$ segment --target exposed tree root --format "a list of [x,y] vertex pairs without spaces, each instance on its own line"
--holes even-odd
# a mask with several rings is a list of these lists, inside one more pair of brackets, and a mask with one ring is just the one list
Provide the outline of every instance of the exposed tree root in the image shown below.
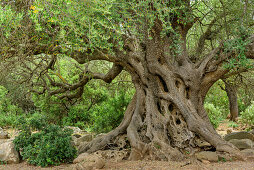
[[90,142],[86,144],[82,145],[78,148],[78,152],[81,153],[86,152],[91,153],[96,151],[102,149],[116,137],[121,134],[126,133],[126,130],[132,118],[133,113],[135,109],[136,99],[137,101],[137,95],[135,94],[131,102],[128,106],[125,113],[124,118],[120,125],[117,128],[105,135],[100,136],[96,138]]
[[114,147],[118,145],[109,147],[108,145],[113,143],[118,136],[123,134],[127,134],[128,140],[130,142],[131,150],[129,158],[131,160],[140,160],[144,159],[153,160],[183,160],[194,154],[198,147],[196,140],[201,138],[208,142],[216,148],[216,151],[225,152],[238,159],[243,159],[238,149],[231,144],[223,140],[216,132],[211,123],[207,122],[207,119],[202,119],[195,109],[189,101],[185,103],[179,102],[174,102],[165,98],[159,98],[151,91],[142,89],[141,86],[136,86],[136,93],[133,99],[127,108],[126,113],[122,122],[116,129],[103,136],[98,137],[89,143],[81,146],[79,149],[79,153],[87,152],[89,153]]

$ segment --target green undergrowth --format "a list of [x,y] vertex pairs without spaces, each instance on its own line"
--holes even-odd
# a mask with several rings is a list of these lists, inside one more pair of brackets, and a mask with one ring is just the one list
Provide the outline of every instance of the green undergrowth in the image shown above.
[[77,154],[77,150],[72,146],[71,141],[72,140],[71,135],[73,131],[69,129],[64,129],[56,125],[48,124],[46,118],[40,115],[38,115],[28,119],[24,119],[20,118],[17,122],[17,128],[21,131],[18,136],[14,139],[15,149],[20,152],[21,157],[29,163],[35,165],[44,167],[51,165],[58,165],[61,163],[71,163],[74,158],[75,158]]

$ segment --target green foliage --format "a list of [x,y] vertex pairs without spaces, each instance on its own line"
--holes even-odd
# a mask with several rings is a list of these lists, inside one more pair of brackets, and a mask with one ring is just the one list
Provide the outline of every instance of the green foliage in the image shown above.
[[225,54],[226,53],[232,52],[233,53],[233,57],[229,59],[227,63],[223,66],[227,69],[240,68],[244,68],[249,69],[253,67],[249,59],[246,58],[245,54],[246,50],[246,46],[251,42],[246,39],[250,36],[250,30],[242,26],[239,26],[234,32],[234,33],[236,37],[231,40],[224,43]]
[[0,125],[1,127],[6,126],[12,126],[16,125],[14,123],[16,119],[16,117],[22,114],[24,114],[23,113],[22,109],[21,109],[15,105],[12,104],[11,100],[8,96],[8,92],[6,88],[2,86],[0,86]]
[[[68,129],[63,129],[56,125],[47,124],[45,118],[39,114],[35,114],[34,116],[27,120],[23,119],[19,119],[18,126],[21,131],[19,135],[14,139],[15,149],[20,151],[23,160],[27,160],[31,164],[41,166],[58,165],[61,163],[68,163],[72,161],[75,157],[77,152],[75,148],[71,144],[71,138],[72,130]],[[37,132],[33,134],[32,130],[37,130]]]
[[209,103],[214,105],[215,107],[220,109],[221,113],[220,117],[226,118],[229,112],[229,103],[228,99],[227,94],[224,90],[222,90],[220,86],[224,86],[224,83],[220,80],[214,84],[209,91],[205,99],[205,103]]
[[33,101],[35,106],[36,106],[38,111],[42,114],[46,116],[48,121],[52,123],[56,123],[57,124],[65,115],[66,117],[66,112],[67,112],[64,107],[62,103],[65,102],[60,100],[55,96],[50,96],[46,93],[47,94],[40,95],[34,94],[32,98]]
[[63,117],[62,122],[63,125],[68,126],[74,126],[78,127],[82,129],[86,128],[86,127],[89,123],[90,119],[91,115],[90,117],[89,111],[88,113],[87,110],[86,106],[85,106],[81,104],[77,104],[77,105],[71,107],[68,113],[67,112],[67,116]]
[[228,127],[230,127],[235,128],[239,126],[238,124],[232,121],[229,121]]
[[3,34],[7,39],[11,34],[11,32],[15,29],[17,29],[20,24],[21,19],[22,21],[23,14],[21,13],[17,13],[12,10],[11,6],[7,5],[4,7],[0,5],[0,30],[5,30],[1,32],[3,33]]
[[241,112],[241,118],[242,122],[248,124],[250,126],[254,126],[254,102],[252,101],[251,105],[246,108],[245,111]]
[[[143,29],[148,26],[149,29],[151,29],[156,19],[161,19],[163,26],[162,36],[164,36],[170,32],[174,32],[171,22],[176,17],[178,23],[186,24],[187,22],[194,21],[193,15],[190,15],[190,10],[184,6],[184,2],[179,3],[175,1],[170,2],[161,0],[149,0],[137,2],[133,0],[129,1],[121,0],[97,0],[89,1],[56,0],[35,0],[28,13],[31,20],[34,24],[34,28],[36,36],[33,38],[40,41],[41,45],[46,45],[51,44],[51,46],[60,47],[61,53],[69,53],[74,50],[83,52],[86,51],[93,51],[97,49],[103,49],[112,52],[111,50],[114,45],[110,39],[118,42],[118,48],[122,51],[124,42],[122,35],[128,32],[144,40],[144,33]],[[152,32],[147,38],[152,39]],[[152,8],[156,8],[156,10],[152,10]]]
[[[44,114],[48,121],[54,123],[65,126],[75,126],[79,127],[88,131],[93,131],[99,133],[103,132],[107,132],[113,129],[119,125],[123,117],[126,108],[131,99],[133,92],[129,90],[124,91],[124,87],[117,90],[111,87],[113,91],[109,89],[97,82],[92,82],[84,87],[84,93],[82,99],[73,105],[69,106],[68,109],[63,107],[64,100],[60,100],[53,96],[50,97],[46,95],[34,95],[33,100],[35,104],[40,111],[43,116]],[[114,92],[116,94],[110,94]]]
[[220,108],[215,107],[214,105],[209,103],[205,103],[205,105],[204,106],[208,114],[209,118],[211,122],[215,129],[216,128],[217,128],[221,120],[223,119],[221,115],[222,115],[221,112]]
[[91,109],[91,122],[93,122],[92,126],[91,126],[93,131],[101,133],[102,132],[107,132],[115,128],[119,125],[122,120],[124,115],[124,111],[125,111],[129,102],[130,102],[131,96],[127,95],[126,92],[122,91],[120,91],[114,98],[110,98],[99,105],[98,106]]

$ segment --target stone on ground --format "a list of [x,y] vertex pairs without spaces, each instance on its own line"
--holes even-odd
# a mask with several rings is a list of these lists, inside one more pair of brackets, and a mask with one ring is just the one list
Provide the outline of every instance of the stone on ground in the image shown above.
[[19,153],[15,150],[14,145],[14,143],[10,140],[4,143],[0,144],[0,161],[5,162],[9,164],[14,163],[19,163],[20,159],[19,158]]
[[8,138],[8,133],[6,133],[0,126],[0,139],[8,139],[9,137]]
[[245,149],[241,151],[241,153],[248,157],[251,156],[253,156],[254,158],[254,149]]
[[228,134],[223,138],[227,141],[228,141],[232,139],[249,139],[253,141],[254,141],[254,135],[252,133],[248,133],[248,132],[243,131],[241,132],[235,132]]
[[93,137],[93,135],[91,134],[86,134],[82,136],[81,137],[76,139],[76,144],[78,147],[81,143],[85,142],[89,142],[92,141]]
[[218,154],[217,156],[216,152],[206,151],[201,151],[203,152],[199,152],[195,154],[197,158],[197,159],[203,161],[201,160],[206,160],[212,162],[217,162],[218,160]]
[[94,169],[92,168],[98,169],[102,169],[105,165],[105,161],[101,158],[98,156],[94,154],[83,153],[81,154],[75,159],[74,159],[73,163],[76,163],[75,168],[78,170],[83,168],[84,169]]
[[253,148],[254,144],[254,142],[252,140],[248,139],[233,139],[229,140],[229,142],[236,146],[239,150],[240,148],[240,150]]

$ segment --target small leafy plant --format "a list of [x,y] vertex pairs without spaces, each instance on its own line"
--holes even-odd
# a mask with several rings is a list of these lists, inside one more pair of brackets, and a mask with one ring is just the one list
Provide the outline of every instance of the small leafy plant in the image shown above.
[[[51,165],[58,165],[61,163],[70,163],[75,157],[77,153],[76,149],[71,145],[71,138],[72,130],[68,129],[62,129],[60,126],[47,124],[44,116],[40,116],[39,113],[37,118],[34,116],[29,119],[25,119],[19,118],[17,125],[21,131],[19,135],[14,139],[15,149],[20,152],[23,160],[27,160],[28,163],[35,165],[44,167]],[[31,131],[37,131],[34,133]]]
[[228,125],[228,127],[230,127],[235,128],[239,126],[238,124],[232,121],[230,121]]

